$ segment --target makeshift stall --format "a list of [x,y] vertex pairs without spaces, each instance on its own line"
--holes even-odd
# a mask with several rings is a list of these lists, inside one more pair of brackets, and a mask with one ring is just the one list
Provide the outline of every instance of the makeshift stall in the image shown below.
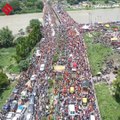
[[69,90],[71,94],[75,92],[74,87],[70,87],[70,90]]
[[111,26],[108,24],[103,25],[107,28],[109,28]]
[[83,107],[84,106],[86,106],[88,101],[87,98],[82,98]]
[[82,26],[82,29],[87,30],[91,29],[90,28],[90,26],[85,24],[86,25]]
[[61,72],[65,70],[65,66],[60,65],[56,65],[55,67],[54,65],[54,71],[57,72]]

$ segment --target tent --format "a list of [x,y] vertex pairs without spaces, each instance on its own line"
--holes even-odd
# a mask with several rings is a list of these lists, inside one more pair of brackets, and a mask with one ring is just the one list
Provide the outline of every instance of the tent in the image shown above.
[[37,75],[35,74],[33,74],[30,79],[32,81],[36,79]]
[[69,57],[73,57],[73,55],[71,53]]
[[117,41],[119,39],[117,37],[113,37],[112,39],[111,37],[111,41]]
[[22,111],[25,107],[26,106],[20,105],[19,105],[17,110],[16,113],[21,113]]
[[65,70],[65,66],[60,65],[56,65],[55,67],[54,65],[54,70],[58,72],[61,72]]
[[105,27],[109,28],[111,26],[109,24],[105,24]]
[[97,76],[99,76],[103,73],[99,72],[98,71]]
[[74,87],[70,87],[70,93],[74,93],[75,89],[74,91]]
[[86,29],[86,30],[91,28],[88,27],[91,27],[85,24],[86,25],[82,26],[82,29]]
[[87,102],[87,98],[82,98],[82,102],[86,104]]
[[117,50],[120,50],[120,47],[118,47]]

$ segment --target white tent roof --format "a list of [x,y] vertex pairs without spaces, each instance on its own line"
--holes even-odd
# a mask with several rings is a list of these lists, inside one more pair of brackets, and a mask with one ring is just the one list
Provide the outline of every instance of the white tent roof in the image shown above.
[[84,29],[89,29],[90,26],[85,24],[85,25],[81,27]]

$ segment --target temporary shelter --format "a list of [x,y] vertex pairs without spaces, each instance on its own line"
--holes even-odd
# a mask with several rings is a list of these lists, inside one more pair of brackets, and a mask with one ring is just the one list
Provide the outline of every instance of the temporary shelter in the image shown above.
[[75,89],[74,91],[74,87],[70,87],[70,93],[74,93]]
[[90,27],[90,26],[85,24],[85,25],[81,28],[86,30],[91,28]]
[[65,70],[65,66],[60,65],[56,65],[55,67],[54,65],[54,70],[58,72],[61,72]]

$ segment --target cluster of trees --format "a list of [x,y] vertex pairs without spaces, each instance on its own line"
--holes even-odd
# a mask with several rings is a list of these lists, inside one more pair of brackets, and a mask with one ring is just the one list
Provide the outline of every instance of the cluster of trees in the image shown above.
[[3,27],[0,31],[0,45],[1,49],[3,47],[7,48],[5,47],[10,47],[14,45],[13,42],[14,36],[12,35],[12,31],[9,30],[8,27]]
[[40,21],[36,19],[34,19],[30,21],[30,25],[27,28],[28,36],[24,37],[20,37],[15,40],[14,41],[14,36],[12,35],[12,31],[9,30],[8,27],[4,28],[3,27],[0,31],[0,48],[5,48],[15,46],[16,48],[16,55],[13,57],[17,60],[16,61],[19,65],[21,71],[24,70],[26,70],[28,67],[29,63],[29,59],[27,59],[31,52],[31,51],[37,43],[41,40],[42,36],[41,29],[42,29],[42,25]]
[[[90,3],[91,2],[94,4],[101,2],[101,1],[105,3],[106,4],[110,2],[118,2],[118,0],[100,0],[102,1],[96,0],[89,0]],[[79,2],[88,1],[88,0],[67,0],[67,2],[71,5],[78,4]]]
[[28,66],[28,61],[26,61],[27,57],[29,56],[31,51],[37,43],[41,40],[42,36],[41,29],[42,29],[42,25],[39,20],[35,19],[34,19],[30,21],[30,26],[28,28],[28,32],[30,32],[28,36],[24,37],[21,37],[17,39],[16,50],[16,54],[15,58],[17,62],[17,64],[18,62],[21,68],[21,70],[26,70]]
[[119,99],[120,102],[120,72],[119,70],[117,77],[117,78],[114,82],[113,84],[115,95],[116,98]]
[[[37,12],[38,12],[42,11],[43,7],[43,3],[42,0],[20,0],[22,1],[16,0],[12,0],[8,1],[8,2],[13,8],[14,9],[11,14],[20,13]],[[0,3],[0,7],[1,9],[6,3],[6,1],[1,1]],[[0,8],[0,12],[2,12],[2,11]]]
[[6,74],[4,74],[1,70],[0,72],[0,91],[1,91],[5,88],[7,88],[5,87],[9,85],[9,80]]
[[67,2],[71,5],[77,4],[82,1],[84,0],[67,0]]

